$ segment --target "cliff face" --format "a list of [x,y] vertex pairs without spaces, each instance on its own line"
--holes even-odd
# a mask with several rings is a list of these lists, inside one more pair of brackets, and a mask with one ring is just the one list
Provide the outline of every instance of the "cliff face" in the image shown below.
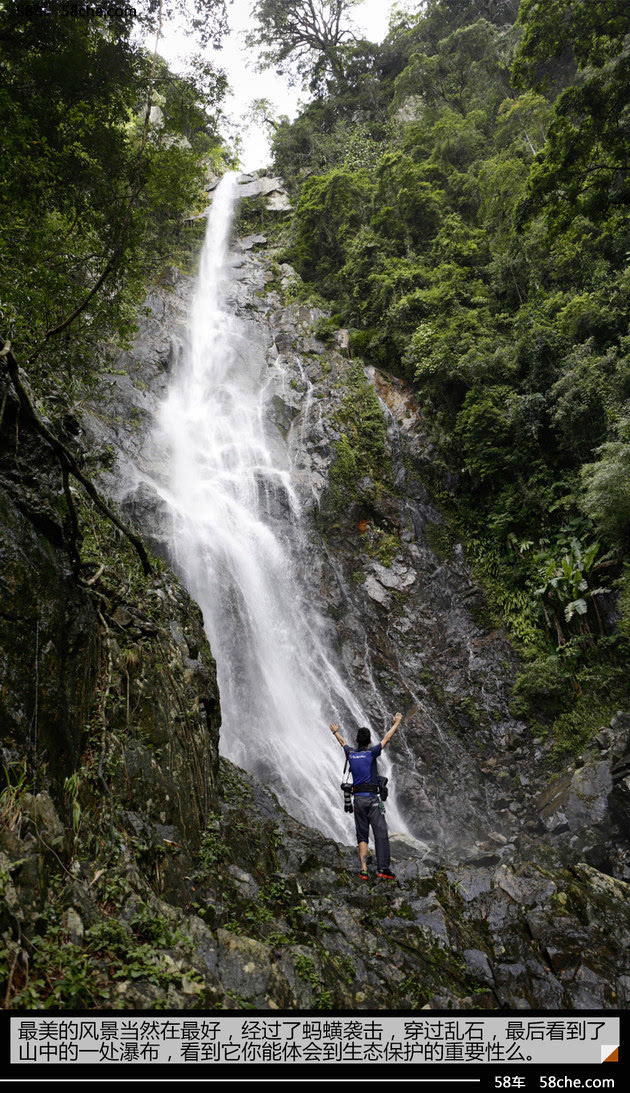
[[[298,530],[277,494],[268,517],[292,541],[307,594],[323,607],[329,641],[355,693],[378,725],[400,707],[406,718],[391,748],[398,805],[413,835],[391,838],[396,885],[365,884],[356,877],[356,852],[293,819],[258,779],[217,758],[220,716],[215,670],[198,610],[164,564],[145,580],[124,546],[90,510],[82,514],[89,546],[103,557],[78,578],[69,563],[59,474],[7,402],[2,425],[1,483],[3,488],[2,742],[11,782],[3,795],[0,870],[5,994],[10,1005],[405,1008],[422,1006],[609,1007],[628,1003],[627,939],[630,934],[626,855],[628,718],[619,715],[571,770],[550,781],[548,752],[508,710],[515,659],[505,635],[484,627],[484,599],[426,490],[434,472],[421,418],[404,383],[349,360],[343,333],[329,334],[322,313],[295,300],[301,291],[292,271],[248,240],[235,259],[231,304],[243,322],[247,353],[266,368],[268,435],[292,470],[305,518]],[[169,514],[149,487],[127,490],[125,461],[151,466],[150,421],[181,351],[192,285],[176,274],[151,293],[132,352],[122,355],[72,441],[161,558],[168,556]],[[370,466],[361,463],[361,445],[374,448]]]
[[17,400],[7,390],[0,422],[0,524],[2,528],[0,579],[0,734],[8,757],[47,760],[51,776],[58,781],[78,762],[83,726],[88,716],[97,667],[99,639],[98,621],[93,604],[83,588],[73,580],[69,559],[63,549],[66,534],[61,476],[52,455],[42,440],[29,431],[20,418]]
[[[272,497],[267,518],[297,559],[306,598],[323,610],[329,642],[356,697],[379,730],[399,707],[406,713],[403,727],[392,747],[397,799],[412,833],[435,844],[458,845],[495,828],[508,841],[518,828],[518,819],[507,807],[515,802],[500,780],[501,765],[490,778],[486,760],[526,754],[524,725],[511,716],[507,705],[515,660],[504,633],[484,630],[474,619],[483,614],[483,596],[473,582],[460,546],[450,542],[422,479],[431,471],[431,454],[412,395],[401,381],[373,370],[366,378],[359,363],[315,337],[323,313],[298,303],[285,303],[297,281],[289,266],[278,267],[271,256],[247,250],[235,258],[230,304],[239,318],[240,351],[256,369],[264,368],[266,428],[280,465],[290,466],[304,514],[298,527],[281,490]],[[146,483],[127,491],[125,463],[128,458],[150,474],[157,458],[147,429],[171,367],[180,355],[191,285],[181,281],[149,299],[150,312],[132,353],[123,358],[109,394],[86,424],[94,444],[103,449],[110,445],[125,453],[105,483],[123,499],[123,507],[160,554],[166,555],[170,516]],[[352,474],[347,482],[334,475],[342,464],[349,403],[358,413],[367,388],[383,402],[385,444],[378,476]]]
[[[623,809],[573,810],[571,824],[543,803],[546,793],[557,803],[558,793],[548,786],[553,768],[551,742],[533,736],[508,708],[517,660],[505,633],[486,622],[490,614],[459,545],[429,495],[438,475],[413,394],[403,381],[349,358],[343,331],[332,332],[323,312],[296,301],[304,288],[289,265],[279,265],[261,235],[242,240],[234,253],[228,304],[239,322],[239,352],[265,388],[265,428],[277,465],[289,468],[303,514],[297,522],[287,493],[281,489],[266,497],[268,524],[291,546],[307,601],[316,604],[323,615],[327,639],[347,682],[378,731],[398,708],[405,712],[404,723],[391,745],[395,799],[411,833],[448,857],[480,856],[497,844],[512,848],[530,836],[565,840],[568,829],[576,852],[586,853],[592,865],[614,869],[621,879],[630,879],[618,826]],[[159,458],[149,425],[183,350],[192,285],[173,272],[171,283],[149,296],[147,313],[132,351],[121,358],[96,408],[84,422],[94,449],[117,448],[118,463],[102,476],[106,487],[121,498],[124,509],[160,554],[167,557],[171,518],[162,500],[145,482],[136,487],[126,468],[132,462],[151,476]],[[592,747],[593,764],[600,756],[606,770],[588,800],[608,800],[615,766],[618,799],[620,762],[627,743],[622,724]],[[363,448],[374,455],[368,473],[360,461]],[[572,770],[562,775],[567,782],[585,777]]]
[[[111,922],[111,914],[134,890],[143,907],[154,884],[166,897],[181,901],[189,897],[188,875],[215,802],[220,715],[214,663],[204,634],[201,613],[164,566],[147,579],[113,527],[75,496],[84,530],[84,557],[95,553],[103,562],[87,564],[78,576],[67,549],[72,535],[59,468],[45,445],[20,417],[10,394],[4,408],[0,438],[1,573],[0,654],[0,738],[4,776],[0,807],[0,917],[3,939],[1,953],[7,1001],[17,994],[21,1006],[49,1001],[72,1006],[88,953],[67,961],[61,950],[67,938],[88,939]],[[131,929],[96,945],[90,986],[82,997],[87,1005],[111,1002],[115,996],[97,964],[108,950],[120,968],[145,939]],[[69,435],[77,456],[88,456]]]

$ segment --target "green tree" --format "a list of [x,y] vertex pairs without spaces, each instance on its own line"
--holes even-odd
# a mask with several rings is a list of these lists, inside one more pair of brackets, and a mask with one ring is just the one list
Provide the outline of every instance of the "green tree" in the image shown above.
[[[4,133],[6,162],[12,164],[0,193],[0,253],[3,271],[1,304],[2,334],[11,340],[22,366],[30,358],[29,377],[48,398],[64,397],[64,391],[87,378],[96,345],[115,332],[124,337],[133,329],[133,314],[149,273],[173,246],[184,215],[200,201],[204,159],[219,143],[214,114],[226,87],[224,76],[207,68],[195,77],[176,78],[163,63],[131,40],[131,25],[68,17],[61,5],[46,3],[26,7],[6,0],[0,11],[0,61],[3,77],[0,98],[0,124]],[[160,123],[149,125],[147,101],[160,104]],[[142,9],[147,18],[157,6],[149,0]]]
[[599,219],[610,210],[627,206],[630,196],[630,136],[628,126],[628,103],[630,99],[630,72],[627,55],[627,41],[630,30],[630,9],[625,0],[523,0],[519,18],[525,32],[513,68],[518,85],[551,83],[558,70],[549,67],[549,57],[558,65],[568,57],[573,58],[581,77],[559,95],[545,148],[532,174],[527,212],[546,207],[549,222],[557,229],[564,229],[577,213],[596,214]]
[[344,262],[348,247],[364,219],[371,197],[371,186],[366,172],[336,169],[323,176],[310,178],[305,181],[300,198],[298,216],[298,227],[294,255],[298,270],[305,279],[317,279],[323,282],[324,288],[330,293],[334,292],[339,272]]
[[630,422],[626,419],[620,423],[618,439],[608,441],[597,450],[598,461],[585,464],[581,472],[584,491],[582,503],[584,509],[603,533],[616,544],[627,548],[630,535]]
[[223,37],[228,28],[227,15],[227,4],[232,0],[136,0],[129,6],[136,10],[139,21],[149,33],[155,33],[156,18],[160,18],[165,24],[172,20],[177,22],[178,27],[202,45],[211,44],[216,48],[220,48]]
[[[545,714],[560,715],[567,733],[601,702],[627,702],[627,656],[628,580],[623,578],[620,631],[611,632],[610,594],[630,544],[630,432],[628,428],[630,279],[628,77],[627,48],[630,14],[626,0],[522,0],[520,26],[513,28],[519,5],[511,0],[427,0],[424,4],[395,11],[387,39],[379,47],[344,46],[345,80],[329,80],[294,123],[283,122],[273,145],[298,197],[289,260],[325,295],[350,331],[352,353],[412,380],[432,444],[431,472],[439,497],[446,497],[463,542],[492,603],[527,656],[535,656],[526,687],[538,691]],[[348,480],[360,473],[349,431],[339,448],[335,476]]]
[[568,48],[573,54],[580,68],[590,65],[601,67],[610,59],[618,55],[630,30],[630,13],[626,0],[522,0],[519,15],[519,23],[524,27],[524,35],[514,67],[517,78],[538,82],[541,67],[551,58],[561,58]]
[[459,28],[439,42],[435,54],[428,55],[422,50],[415,54],[396,82],[396,96],[399,101],[409,94],[419,95],[429,105],[443,104],[463,115],[470,109],[481,102],[486,106],[493,95],[499,103],[509,92],[509,76],[507,69],[503,36],[486,19],[480,19],[473,24]]
[[349,10],[361,0],[259,0],[252,11],[257,25],[248,36],[248,45],[261,48],[263,63],[267,66],[283,66],[287,61],[289,71],[293,70],[302,81],[314,87],[326,73],[343,80],[345,72],[343,46],[354,38],[348,22]]

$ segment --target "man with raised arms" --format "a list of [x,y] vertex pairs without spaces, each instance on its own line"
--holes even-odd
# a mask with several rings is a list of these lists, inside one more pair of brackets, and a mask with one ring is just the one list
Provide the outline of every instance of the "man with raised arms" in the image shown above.
[[377,877],[387,880],[396,879],[390,868],[390,852],[387,825],[379,797],[379,779],[376,760],[397,730],[403,715],[396,712],[393,723],[379,744],[370,747],[371,734],[368,727],[360,727],[357,734],[356,749],[352,749],[341,737],[337,724],[331,724],[330,730],[343,748],[351,770],[353,781],[354,816],[360,863],[359,875],[363,880],[368,878],[367,863],[369,828],[372,828],[377,860]]

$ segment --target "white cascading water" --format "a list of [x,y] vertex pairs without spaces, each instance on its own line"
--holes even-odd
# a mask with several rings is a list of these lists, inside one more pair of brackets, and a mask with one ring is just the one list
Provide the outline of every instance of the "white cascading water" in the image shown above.
[[[222,710],[221,751],[226,757],[254,773],[277,792],[283,805],[301,820],[342,841],[354,842],[352,818],[344,815],[340,785],[345,757],[328,730],[331,721],[339,721],[346,739],[353,743],[356,726],[369,723],[332,661],[316,611],[306,605],[287,546],[272,527],[265,498],[283,490],[290,519],[299,520],[299,503],[290,482],[290,468],[275,465],[263,427],[267,367],[262,349],[257,358],[246,345],[240,321],[226,310],[225,299],[229,278],[229,237],[237,195],[237,175],[228,173],[215,190],[192,308],[188,350],[160,410],[154,438],[169,468],[163,481],[144,476],[168,504],[173,518],[171,554],[188,590],[201,606],[217,668]],[[397,829],[404,826],[394,813]]]

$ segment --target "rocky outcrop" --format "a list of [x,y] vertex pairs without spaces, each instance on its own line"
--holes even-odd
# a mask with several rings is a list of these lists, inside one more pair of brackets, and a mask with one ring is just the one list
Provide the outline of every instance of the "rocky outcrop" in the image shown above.
[[[224,764],[225,795],[217,825],[223,862],[217,864],[225,892],[240,893],[240,929],[258,939],[257,973],[262,973],[263,983],[242,976],[248,950],[243,944],[238,959],[240,990],[247,984],[256,1005],[338,1006],[343,1009],[440,1007],[581,1008],[622,1005],[626,996],[624,939],[630,924],[626,885],[584,865],[568,871],[549,864],[521,861],[503,847],[483,865],[447,863],[438,869],[433,854],[413,840],[398,836],[391,840],[398,880],[392,887],[372,879],[366,886],[356,875],[355,853],[301,826],[278,807],[273,795],[249,776]],[[201,895],[199,911],[218,926],[225,921],[226,899],[218,907]],[[244,852],[239,834],[244,825],[259,836]],[[240,873],[229,863],[232,856],[238,858]]]
[[539,791],[536,801],[539,820],[548,840],[564,855],[572,859],[580,858],[595,867],[630,882],[630,850],[628,843],[630,832],[630,716],[620,711],[612,720],[609,726],[604,726],[582,754],[570,768],[555,776]]
[[[290,201],[283,179],[275,177],[241,174],[238,176],[239,194],[240,198],[262,198],[264,208],[267,212],[278,213],[286,213],[292,211],[293,207]],[[215,178],[207,188],[211,201],[213,192],[221,179]],[[200,219],[207,216],[212,205],[208,205],[200,216],[188,218],[187,223],[191,223],[196,219]]]
[[[154,799],[156,814],[179,826],[182,838],[198,838],[213,791],[220,720],[216,674],[199,611],[168,570],[158,567],[145,579],[137,559],[112,525],[77,494],[73,496],[79,519],[78,541],[84,545],[81,571],[70,563],[70,513],[66,506],[59,467],[47,445],[18,418],[15,404],[8,396],[0,439],[0,501],[3,517],[0,527],[2,610],[0,617],[0,653],[3,669],[0,717],[5,760],[10,766],[27,758],[43,788],[51,778],[56,787],[79,768],[95,725],[124,738],[125,785],[135,787],[127,803],[132,804],[136,793],[144,809],[148,795]],[[166,757],[162,775],[148,775],[150,747]],[[78,458],[86,459],[78,435],[83,435],[77,424],[72,441]]]
[[[508,859],[471,865],[453,863],[442,868],[413,839],[393,838],[397,882],[361,881],[356,874],[355,851],[304,827],[281,808],[273,794],[248,774],[222,760],[219,797],[199,849],[183,864],[179,844],[164,837],[161,856],[150,857],[140,831],[134,840],[118,827],[123,811],[114,822],[120,850],[106,865],[90,854],[81,837],[64,828],[47,793],[22,795],[11,828],[1,835],[0,866],[6,908],[2,925],[19,923],[22,943],[8,942],[14,1005],[54,1000],[60,1005],[138,1008],[230,1008],[340,1010],[443,1008],[617,1008],[628,1004],[627,942],[630,922],[627,885],[584,864],[570,871],[548,863]],[[82,848],[64,875],[49,848],[60,858],[69,839]],[[29,968],[24,957],[34,918],[41,934]],[[42,886],[53,895],[56,916],[42,906]],[[179,869],[187,884],[172,888],[166,877]],[[29,975],[45,985],[29,989]]]

